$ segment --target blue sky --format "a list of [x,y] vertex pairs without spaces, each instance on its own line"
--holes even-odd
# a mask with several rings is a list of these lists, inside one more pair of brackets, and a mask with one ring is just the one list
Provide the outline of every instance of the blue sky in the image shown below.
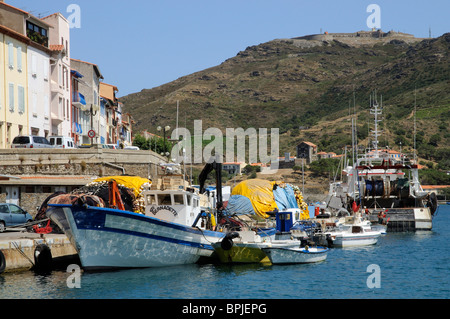
[[145,1],[139,0],[6,0],[7,3],[42,17],[59,11],[67,18],[73,13],[66,11],[70,4],[77,4],[81,11],[80,28],[71,28],[71,57],[98,64],[104,77],[104,82],[116,85],[119,89],[118,97],[147,88],[153,88],[181,77],[219,64],[247,47],[279,38],[289,38],[322,32],[353,32],[368,29],[366,21],[371,13],[366,11],[368,4],[377,4],[381,10],[381,29],[385,31],[394,30],[413,34],[417,37],[428,37],[430,27],[433,38],[450,31],[450,0],[413,1],[397,0],[350,0],[346,1],[324,0],[152,0]]

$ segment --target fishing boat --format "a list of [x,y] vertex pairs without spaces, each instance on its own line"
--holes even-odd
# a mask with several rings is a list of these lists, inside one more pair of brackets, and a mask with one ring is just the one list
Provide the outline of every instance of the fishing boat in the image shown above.
[[51,199],[48,203],[49,208],[45,214],[63,230],[77,251],[83,268],[87,270],[97,270],[113,268],[127,268],[158,267],[196,263],[201,256],[210,257],[214,251],[211,245],[224,237],[224,233],[214,231],[215,221],[213,214],[201,210],[199,194],[192,189],[185,188],[158,190],[149,187],[137,186],[140,205],[137,210],[125,209],[123,192],[119,192],[119,188],[116,181],[125,179],[126,176],[104,178],[108,186],[108,196],[106,201],[99,196],[87,193],[75,194],[62,194]]
[[282,248],[294,248],[300,246],[300,241],[298,240],[285,239],[279,240],[272,240],[268,237],[261,237],[254,231],[240,231],[236,232],[230,232],[219,242],[213,243],[212,245],[221,263],[270,263],[269,259],[263,250],[263,248],[275,247]]
[[313,263],[322,261],[326,260],[328,251],[330,249],[323,247],[319,246],[315,247],[310,247],[307,246],[303,247],[288,248],[276,247],[272,247],[262,248],[263,252],[267,255],[270,260],[272,264],[288,264],[309,263]]
[[336,225],[334,228],[328,229],[325,233],[325,235],[329,235],[332,241],[333,247],[350,247],[372,245],[377,243],[378,239],[381,235],[381,231],[373,230],[367,227],[367,224],[362,222],[357,219],[354,219],[353,222],[348,221],[345,223]]
[[[348,214],[364,210],[368,212],[370,221],[374,224],[387,224],[387,231],[405,231],[432,230],[432,220],[438,205],[436,195],[423,190],[419,180],[419,169],[416,159],[410,159],[400,153],[400,158],[393,158],[389,149],[379,149],[378,144],[378,124],[382,109],[374,98],[369,112],[374,115],[375,123],[373,134],[373,148],[366,150],[365,154],[358,156],[353,166],[347,166],[343,171],[346,180],[331,183],[328,195],[326,199],[325,208],[334,217],[344,211]],[[383,212],[383,219],[378,217],[379,211]]]

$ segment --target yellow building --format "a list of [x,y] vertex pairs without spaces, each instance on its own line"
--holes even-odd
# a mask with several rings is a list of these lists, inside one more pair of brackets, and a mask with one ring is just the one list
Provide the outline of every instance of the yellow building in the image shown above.
[[28,74],[27,55],[27,48],[28,38],[7,27],[0,25],[0,148],[9,148],[15,136],[20,135],[29,135],[28,96],[27,78]]

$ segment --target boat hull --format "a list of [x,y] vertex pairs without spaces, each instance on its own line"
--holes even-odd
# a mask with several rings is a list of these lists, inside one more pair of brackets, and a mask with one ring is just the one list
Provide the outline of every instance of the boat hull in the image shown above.
[[265,253],[256,245],[234,245],[228,250],[223,249],[220,245],[220,243],[212,244],[221,263],[259,263],[270,262]]
[[221,239],[224,234],[168,222],[155,218],[120,210],[105,208],[64,205],[52,205],[46,215],[60,226],[74,246],[78,253],[81,261],[82,267],[87,270],[111,268],[134,268],[159,267],[195,263],[202,256],[210,257],[213,252],[212,243]]
[[282,248],[271,248],[265,248],[261,249],[266,253],[270,260],[273,264],[288,264],[309,263],[313,263],[323,261],[327,258],[328,248],[311,248],[307,249],[303,248],[290,249]]
[[220,242],[212,244],[213,247],[221,263],[270,263],[270,260],[262,248],[275,247],[293,248],[300,246],[300,241],[293,240],[289,241],[280,240],[280,242],[265,242],[233,243],[233,246],[229,249],[224,249]]
[[373,232],[373,234],[367,234],[369,233],[361,234],[335,233],[330,233],[331,237],[333,241],[333,247],[352,247],[372,245],[376,244],[381,233],[379,232]]
[[[432,230],[432,219],[433,217],[429,208],[425,207],[423,208],[394,208],[382,209],[386,211],[386,215],[385,220],[388,220],[387,227],[387,232],[395,232],[428,230]],[[375,213],[370,216],[370,220],[374,223],[379,221]]]

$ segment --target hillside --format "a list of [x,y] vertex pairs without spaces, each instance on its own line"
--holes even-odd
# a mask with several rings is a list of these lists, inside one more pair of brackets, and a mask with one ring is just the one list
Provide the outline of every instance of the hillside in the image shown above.
[[[203,128],[216,127],[221,129],[243,127],[266,128],[279,127],[282,134],[280,141],[280,153],[295,152],[295,145],[305,139],[319,145],[319,150],[340,152],[345,144],[351,145],[351,123],[349,114],[356,110],[359,142],[365,145],[372,120],[368,112],[370,94],[376,89],[379,102],[381,94],[384,108],[383,128],[385,135],[381,141],[396,149],[401,141],[404,150],[410,150],[413,144],[413,131],[412,118],[416,92],[418,142],[423,143],[425,149],[430,145],[438,149],[449,146],[450,136],[448,129],[450,122],[450,32],[437,38],[423,39],[391,35],[381,39],[363,39],[340,37],[319,40],[302,38],[280,39],[248,47],[220,65],[185,76],[166,84],[122,97],[126,112],[130,112],[136,121],[133,131],[147,130],[155,134],[157,125],[169,125],[175,128],[177,100],[180,104],[179,123],[191,130],[195,119],[203,120]],[[434,134],[434,143],[430,143]]]

